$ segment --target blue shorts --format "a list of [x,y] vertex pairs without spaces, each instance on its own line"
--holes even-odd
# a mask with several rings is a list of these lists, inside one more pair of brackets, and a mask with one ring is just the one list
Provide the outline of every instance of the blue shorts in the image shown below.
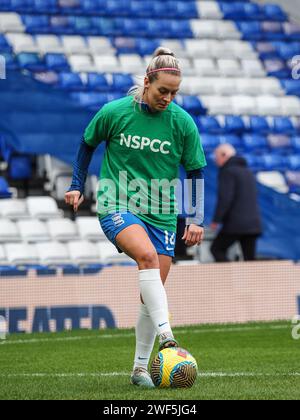
[[116,246],[119,252],[122,252],[117,245],[116,241],[116,237],[119,233],[130,225],[137,224],[143,227],[148,235],[156,250],[158,254],[166,255],[174,258],[174,252],[176,241],[176,233],[165,230],[160,229],[148,223],[143,221],[137,216],[127,211],[121,212],[123,211],[111,214],[101,219],[100,220],[100,224],[104,233],[109,240]]

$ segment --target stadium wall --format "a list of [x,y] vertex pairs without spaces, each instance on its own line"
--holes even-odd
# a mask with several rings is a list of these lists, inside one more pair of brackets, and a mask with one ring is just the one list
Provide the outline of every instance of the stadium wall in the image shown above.
[[[135,326],[139,304],[138,279],[136,267],[106,267],[98,275],[38,277],[33,270],[24,278],[0,277],[0,317],[5,319],[10,333],[53,332],[68,329],[129,328]],[[269,262],[236,263],[204,265],[173,266],[166,287],[168,295],[172,326],[178,326],[209,323],[236,323],[252,321],[290,320],[300,313],[300,265],[289,261]]]

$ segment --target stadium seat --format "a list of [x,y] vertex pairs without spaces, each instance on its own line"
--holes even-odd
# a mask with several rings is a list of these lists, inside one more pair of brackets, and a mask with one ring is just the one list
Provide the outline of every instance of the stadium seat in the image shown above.
[[145,65],[144,61],[139,55],[135,54],[121,54],[120,56],[119,54],[119,59],[121,67],[123,73],[142,74],[144,74],[145,70]]
[[216,61],[219,68],[219,74],[224,77],[239,77],[241,74],[242,70],[239,61],[235,59],[220,59]]
[[23,241],[28,243],[32,242],[34,242],[32,243],[49,241],[50,238],[49,235],[47,227],[45,223],[41,221],[33,219],[29,219],[27,220],[21,220],[17,221],[17,226]]
[[214,93],[222,96],[233,95],[236,93],[237,89],[237,79],[235,78],[229,78],[221,77],[219,78],[215,78],[210,84],[209,79],[207,79],[207,83],[211,85],[210,87],[214,88]]
[[222,132],[222,129],[220,124],[217,118],[212,116],[200,116],[196,119],[196,123],[200,133],[218,134]]
[[194,58],[194,63],[195,73],[199,76],[211,76],[209,77],[215,76],[219,76],[219,70],[214,60],[213,59],[201,58],[196,58],[195,60]]
[[13,195],[12,194],[9,189],[9,186],[6,180],[2,177],[0,177],[0,199],[5,198],[9,198]]
[[284,21],[287,19],[287,15],[284,11],[279,5],[275,4],[264,4],[263,7],[264,12],[265,16],[271,20]]
[[5,61],[6,70],[18,70],[19,68],[19,66],[13,54],[8,52],[1,52],[1,55]]
[[288,116],[299,116],[300,114],[300,98],[299,98],[295,96],[286,96],[288,97],[284,97],[280,98],[280,110],[277,115]]
[[87,49],[87,45],[84,38],[82,36],[74,35],[70,35],[68,36],[62,36],[61,39],[62,45],[66,54],[70,55],[71,54],[80,54],[85,53],[86,49]]
[[154,12],[153,1],[147,1],[132,0],[134,1],[130,1],[129,6],[130,8],[129,15],[133,17],[140,18],[149,17],[153,16]]
[[7,32],[22,32],[22,34],[25,30],[25,28],[21,18],[17,13],[6,13],[2,12],[4,13],[0,13],[0,32],[4,33]]
[[268,59],[263,62],[266,71],[269,76],[273,76],[281,79],[282,78],[287,78],[289,77],[291,72],[290,71],[287,66],[285,61],[278,58],[276,59]]
[[63,53],[64,49],[62,45],[59,37],[55,35],[36,35],[36,43],[39,49],[40,53],[44,54],[57,53]]
[[249,117],[248,126],[249,131],[254,132],[252,133],[266,134],[270,132],[271,130],[270,126],[266,118],[262,116],[256,116],[251,116]]
[[280,99],[275,97],[271,95],[263,95],[256,97],[256,101],[255,99],[256,104],[255,109],[256,109],[256,113],[260,115],[281,115],[281,106]]
[[14,242],[20,242],[21,240],[20,233],[17,226],[13,221],[5,219],[0,219],[0,241],[1,243]]
[[71,264],[72,262],[69,253],[67,245],[57,242],[46,242],[44,243],[37,243],[36,246],[37,253],[39,258],[39,262],[44,265],[58,265]]
[[267,138],[270,148],[274,151],[282,150],[283,151],[292,151],[287,149],[291,149],[291,138],[288,136],[284,134],[269,134]]
[[99,221],[94,217],[77,217],[76,219],[76,223],[79,234],[81,238],[81,239],[89,241],[96,242],[103,240],[106,240],[106,237],[104,233],[101,228]]
[[296,133],[296,129],[293,124],[292,120],[288,117],[274,117],[272,123],[272,127],[271,125],[272,132],[282,134],[294,134]]
[[12,220],[27,219],[30,217],[27,211],[26,203],[25,200],[19,199],[1,199],[0,202],[0,216],[4,218],[7,218]]
[[300,41],[300,25],[296,23],[292,22],[284,22],[283,25],[283,30],[287,38],[290,40]]
[[231,98],[226,96],[214,95],[207,96],[205,95],[201,95],[201,100],[204,107],[208,110],[210,114],[215,115],[223,114],[226,115],[232,115],[233,113],[233,108]]
[[245,76],[248,77],[266,77],[266,73],[262,63],[259,59],[242,59],[241,62],[242,70]]
[[55,179],[54,185],[54,189],[51,193],[52,197],[59,201],[64,201],[66,192],[69,188],[71,184],[72,178],[72,176],[65,175],[61,175]]
[[73,241],[67,244],[70,257],[73,263],[80,265],[84,265],[89,264],[98,263],[100,262],[99,253],[96,245],[88,241],[84,240],[79,240]]
[[72,241],[78,239],[78,234],[76,226],[76,224],[69,219],[61,218],[63,219],[55,220],[48,220],[47,223],[47,228],[52,241],[65,242]]
[[86,92],[75,92],[71,95],[73,99],[73,100],[83,107],[86,107],[94,111],[97,111],[102,107],[108,102],[108,96],[106,93]]
[[112,76],[112,80],[111,87],[114,91],[119,92],[128,92],[128,91],[134,84],[133,78],[130,74],[114,73]]
[[207,1],[203,2],[201,1],[197,1],[196,4],[198,12],[198,17],[202,19],[205,19],[218,20],[223,18],[223,14],[221,9],[220,4],[215,1]]
[[78,73],[68,72],[61,72],[58,76],[58,80],[57,87],[64,90],[71,91],[82,90],[84,89],[84,85],[82,80],[79,74]]
[[294,80],[288,79],[286,80],[281,80],[281,85],[288,95],[293,95],[300,96],[300,84],[299,80]]
[[93,72],[96,70],[96,66],[95,66],[91,57],[92,56],[80,54],[69,55],[69,61],[72,71],[80,73],[81,72]]
[[59,177],[66,176],[72,176],[72,170],[73,172],[72,166],[66,163],[59,159],[55,158],[50,155],[44,155],[40,160],[40,165],[42,166],[46,176],[49,182],[49,189],[50,191],[54,190],[55,186],[55,182]]
[[31,244],[19,243],[21,244],[8,244],[4,245],[6,256],[10,264],[17,265],[28,265],[39,264],[39,257],[36,246],[37,245]]
[[219,117],[218,116],[218,120],[223,129],[224,133],[233,134],[241,134],[245,132],[246,130],[245,124],[242,118],[238,116],[234,116],[228,115],[229,116]]
[[29,70],[33,72],[41,72],[46,70],[46,65],[43,59],[36,53],[28,53],[22,52],[24,53],[19,53],[17,56],[17,61],[20,68],[25,70]]
[[[13,49],[14,53],[17,54],[21,52],[28,52],[26,53],[32,52],[34,53],[39,52],[39,48],[35,41],[34,37],[28,34],[14,33],[7,33],[6,35],[6,39],[9,43]],[[1,37],[0,40],[1,42]]]
[[286,171],[285,173],[285,177],[290,190],[290,192],[298,193],[299,195],[300,191],[300,171]]
[[9,162],[8,172],[10,179],[17,180],[28,180],[32,178],[32,166],[31,157],[27,155],[12,155],[9,161]]
[[58,12],[58,7],[57,0],[34,0],[34,5],[35,11],[39,12],[43,12],[50,13]]
[[218,35],[218,27],[217,29],[218,24],[221,24],[221,21],[213,20],[202,20],[199,19],[195,20],[191,20],[191,27],[194,37],[194,38],[205,39],[213,38],[214,39],[218,38],[217,33]]
[[91,36],[86,38],[86,40],[89,50],[92,55],[96,55],[100,54],[111,55],[113,56],[115,53],[115,48],[113,48],[109,39],[105,37],[101,37]]
[[60,218],[64,215],[62,211],[58,209],[56,202],[53,198],[49,197],[37,197],[31,196],[26,198],[27,208],[29,213],[32,218],[35,218],[45,220],[52,218]]
[[235,115],[248,115],[246,114],[252,115],[256,113],[257,111],[256,106],[256,102],[255,98],[250,96],[244,95],[239,95],[235,96],[231,96],[231,102],[234,116]]
[[44,57],[46,66],[48,70],[52,71],[65,72],[69,72],[70,70],[70,66],[66,56],[64,54],[56,53],[46,53]]
[[119,72],[120,70],[120,64],[117,58],[117,57],[110,55],[94,55],[94,61],[98,72],[101,73],[110,73]]
[[252,153],[261,152],[267,152],[268,150],[268,145],[266,137],[260,134],[252,134],[248,133],[250,134],[244,134],[242,138],[243,143],[245,148],[248,152],[249,153],[254,152]]
[[300,158],[299,154],[293,154],[295,155],[290,155],[286,157],[286,160],[287,166],[288,167],[284,168],[292,171],[299,171],[300,169]]
[[71,35],[75,32],[71,24],[71,22],[68,16],[58,15],[54,15],[56,16],[50,16],[49,19],[49,29],[47,32],[54,34],[61,35]]
[[98,32],[96,28],[94,27],[90,18],[82,16],[71,16],[69,19],[70,26],[75,34],[78,34],[83,36],[90,35],[97,35]]
[[299,136],[295,135],[297,136],[292,136],[291,141],[293,148],[298,152],[300,152],[300,136]]
[[266,186],[275,190],[280,193],[286,193],[290,190],[289,189],[286,182],[284,177],[280,172],[276,171],[270,171],[266,172],[259,172],[256,174],[256,178],[258,182]]
[[137,38],[135,42],[135,47],[137,54],[139,54],[141,56],[145,56],[151,54],[155,51],[158,46],[159,48],[159,43],[157,40],[141,38]]
[[220,138],[218,135],[214,134],[208,134],[205,132],[201,132],[200,130],[201,142],[204,149],[208,153],[213,152],[215,148],[219,146],[220,142]]
[[26,31],[31,34],[38,34],[49,33],[50,29],[50,25],[49,18],[47,15],[23,15],[22,18],[25,28],[26,26]]
[[205,114],[205,109],[202,104],[200,100],[197,96],[192,96],[178,95],[175,100],[177,104],[178,104],[183,108],[189,113],[196,116]]
[[106,92],[110,90],[110,85],[109,85],[107,77],[103,74],[95,73],[92,72],[87,74],[86,88],[89,90],[94,91]]

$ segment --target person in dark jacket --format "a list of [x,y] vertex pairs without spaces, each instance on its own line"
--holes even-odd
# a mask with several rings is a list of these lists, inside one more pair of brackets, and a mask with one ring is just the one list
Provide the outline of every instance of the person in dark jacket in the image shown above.
[[228,144],[223,144],[215,150],[215,158],[216,164],[220,167],[218,183],[218,198],[215,212],[211,228],[215,231],[220,223],[222,225],[221,229],[214,240],[211,247],[211,251],[214,257],[217,262],[228,262],[227,249],[237,241],[240,243],[243,255],[245,261],[255,260],[257,238],[261,233],[261,223],[257,200],[256,181],[244,158],[236,155],[236,151],[232,145]]

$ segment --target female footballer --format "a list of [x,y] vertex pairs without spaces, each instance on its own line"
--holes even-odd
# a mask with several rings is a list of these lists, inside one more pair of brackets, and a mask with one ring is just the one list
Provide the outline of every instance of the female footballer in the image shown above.
[[176,200],[174,188],[164,188],[160,182],[171,182],[178,177],[179,166],[183,164],[191,183],[190,198],[193,203],[194,214],[186,220],[186,227],[183,239],[187,246],[199,245],[203,239],[204,193],[203,168],[206,163],[197,128],[192,118],[180,107],[172,102],[179,90],[181,79],[181,72],[178,61],[170,50],[160,47],[155,52],[153,58],[146,71],[143,87],[133,87],[127,97],[107,103],[96,115],[87,128],[77,154],[71,186],[65,196],[65,201],[77,211],[84,198],[84,187],[89,165],[94,151],[101,141],[106,141],[106,149],[101,168],[98,196],[98,215],[102,229],[109,240],[118,248],[119,252],[124,252],[136,261],[138,267],[141,304],[136,329],[136,350],[131,383],[139,386],[154,387],[148,371],[148,363],[157,334],[160,348],[179,346],[173,335],[169,320],[168,303],[164,286],[169,272],[174,254],[177,220]]

